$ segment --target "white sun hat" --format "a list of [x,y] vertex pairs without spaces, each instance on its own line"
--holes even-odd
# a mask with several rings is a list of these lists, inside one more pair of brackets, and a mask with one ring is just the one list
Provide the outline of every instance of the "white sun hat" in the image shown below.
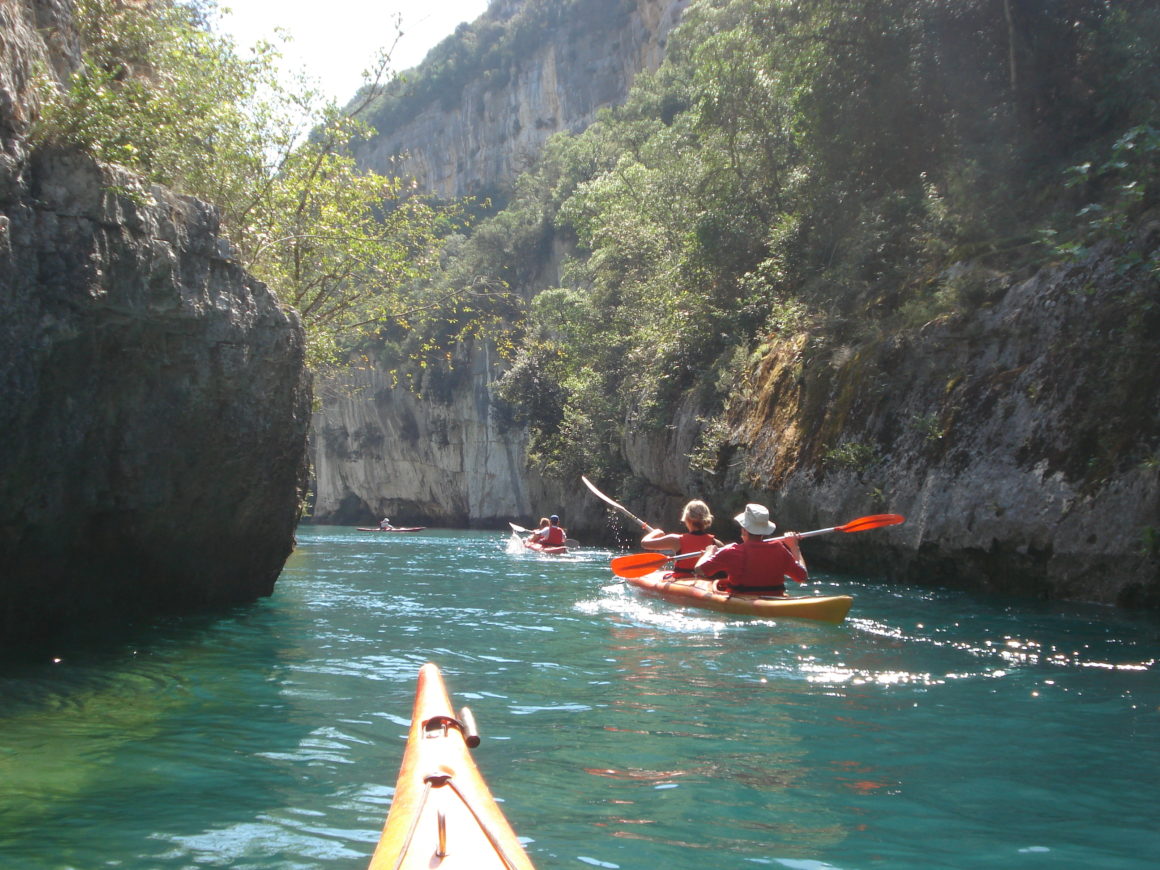
[[768,509],[762,505],[751,503],[746,505],[745,510],[733,518],[741,527],[754,535],[765,536],[775,533],[776,525],[770,521]]

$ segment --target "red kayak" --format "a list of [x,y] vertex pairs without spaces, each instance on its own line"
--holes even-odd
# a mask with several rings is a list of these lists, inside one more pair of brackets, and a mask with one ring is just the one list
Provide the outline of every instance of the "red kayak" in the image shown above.
[[356,530],[371,532],[416,532],[424,530],[427,527],[398,527],[387,529],[383,529],[376,527],[356,527]]
[[568,547],[563,545],[550,546],[535,542],[529,542],[525,540],[524,545],[527,549],[536,552],[551,555],[563,555],[568,553]]

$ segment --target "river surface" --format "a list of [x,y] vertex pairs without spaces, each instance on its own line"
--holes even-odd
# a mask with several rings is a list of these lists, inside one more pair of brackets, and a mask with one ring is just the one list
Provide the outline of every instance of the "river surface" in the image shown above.
[[438,530],[415,534],[379,534],[332,527],[305,527],[273,597],[223,614],[165,622],[113,643],[63,645],[31,662],[0,661],[0,868],[365,868],[387,813],[406,737],[418,666],[429,660],[441,666],[454,703],[471,705],[484,739],[474,757],[538,868],[884,868],[1154,868],[1160,854],[1160,621],[1102,608],[978,598],[965,593],[883,585],[857,576],[822,575],[803,592],[854,594],[851,616],[840,626],[694,612],[631,592],[608,571],[612,551],[585,549],[564,558],[510,552],[503,534]]

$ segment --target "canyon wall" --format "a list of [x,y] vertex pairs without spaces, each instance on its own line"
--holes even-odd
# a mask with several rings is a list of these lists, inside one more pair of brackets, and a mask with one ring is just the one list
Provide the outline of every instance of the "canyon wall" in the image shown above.
[[502,370],[488,347],[460,346],[453,382],[417,392],[392,385],[389,375],[374,367],[350,368],[318,383],[320,404],[313,417],[311,441],[315,480],[312,514],[315,521],[359,526],[389,516],[395,525],[492,526],[507,528],[507,522],[528,515],[532,504],[525,466],[526,435],[518,429],[505,430],[493,417],[488,385]]
[[[499,374],[494,354],[473,344],[458,351],[472,373],[449,403],[419,400],[406,388],[393,386],[385,371],[353,372],[319,388],[323,403],[312,424],[311,451],[314,474],[313,520],[320,523],[361,524],[388,515],[407,525],[416,522],[457,526],[523,524],[535,519],[549,503],[559,513],[572,494],[524,467],[525,434],[498,431],[490,419],[489,379]],[[538,34],[533,48],[499,72],[467,82],[453,104],[427,103],[403,124],[382,130],[356,152],[361,164],[380,172],[415,177],[423,190],[448,198],[505,190],[555,132],[582,130],[600,109],[623,101],[637,73],[659,67],[668,34],[678,21],[689,0],[582,0],[570,27]],[[498,0],[473,26],[511,25],[525,11],[525,0]]]
[[[402,123],[385,128],[355,151],[360,163],[379,172],[416,178],[423,190],[448,198],[501,192],[535,158],[548,138],[559,131],[580,131],[594,120],[599,109],[622,102],[638,72],[659,67],[667,37],[690,0],[583,0],[571,6],[578,11],[559,28],[538,32],[530,51],[466,83],[450,104],[438,101],[420,107]],[[524,12],[525,0],[494,2],[474,26],[481,28],[494,24],[510,27]]]
[[[930,322],[916,334],[866,346],[827,346],[823,336],[770,337],[769,348],[730,401],[706,471],[690,469],[687,457],[701,449],[703,411],[687,398],[665,431],[630,434],[625,453],[636,479],[633,504],[672,527],[686,498],[704,494],[716,508],[718,534],[736,532],[730,519],[748,500],[768,504],[782,529],[823,529],[869,513],[894,512],[906,515],[906,524],[864,533],[813,538],[802,547],[817,563],[924,585],[945,585],[1046,599],[1069,599],[1160,609],[1160,381],[1154,367],[1160,356],[1160,303],[1154,281],[1139,271],[1122,272],[1124,249],[1106,245],[1080,263],[1046,269],[1021,281],[992,276],[988,297],[975,311]],[[1150,254],[1160,245],[1160,220],[1144,225],[1131,246]]]
[[31,147],[28,135],[38,111],[34,75],[42,70],[64,77],[78,62],[68,4],[26,0],[0,7],[0,361],[0,643],[15,643],[107,617],[123,624],[137,616],[250,600],[270,593],[292,545],[305,476],[311,386],[304,365],[304,334],[297,317],[238,266],[210,205],[171,193],[80,154]]
[[[845,344],[830,335],[772,336],[720,416],[691,394],[681,398],[664,428],[629,430],[622,448],[630,477],[595,482],[647,520],[676,529],[681,505],[691,497],[707,497],[719,518],[714,530],[727,539],[737,535],[730,518],[749,500],[769,504],[782,529],[825,529],[867,513],[901,512],[907,523],[857,535],[836,534],[812,539],[804,546],[812,564],[925,585],[950,585],[1015,595],[1160,608],[1160,381],[1153,368],[1160,355],[1160,313],[1154,280],[1118,268],[1125,251],[1104,247],[1081,262],[1018,277],[986,274],[967,263],[955,277],[986,288],[962,314],[934,320],[916,332],[880,341]],[[502,527],[507,519],[527,524],[546,511],[560,513],[572,534],[587,542],[627,544],[640,537],[635,525],[612,513],[575,480],[541,479],[524,456],[523,435],[492,428],[487,379],[496,375],[495,363],[475,361],[467,378],[442,402],[423,401],[389,384],[386,373],[367,372],[363,401],[353,393],[316,415],[313,437],[318,496],[316,521],[366,521],[385,514],[401,522]],[[386,172],[399,154],[428,189],[449,197],[501,189],[555,130],[582,128],[599,108],[598,82],[616,80],[626,93],[633,69],[654,66],[668,29],[684,4],[641,1],[620,36],[552,35],[510,71],[505,88],[484,80],[468,84],[455,106],[427,106],[407,124],[382,132],[360,156],[369,165]],[[1148,259],[1160,241],[1155,221],[1141,226],[1131,255]],[[522,3],[494,3],[488,15],[513,15]]]

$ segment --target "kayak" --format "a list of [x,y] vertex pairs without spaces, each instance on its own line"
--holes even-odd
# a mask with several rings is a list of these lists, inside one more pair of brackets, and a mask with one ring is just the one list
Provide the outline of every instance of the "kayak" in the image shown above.
[[387,529],[383,529],[376,527],[356,527],[356,530],[374,532],[415,532],[424,530],[427,527],[399,527]]
[[568,553],[568,547],[564,545],[549,546],[536,542],[529,542],[525,540],[524,545],[527,549],[536,552],[551,555],[563,555]]
[[678,604],[715,610],[721,612],[779,618],[795,618],[815,620],[837,624],[844,620],[852,605],[854,599],[849,595],[823,596],[774,597],[716,590],[716,580],[696,578],[679,578],[665,579],[668,572],[655,571],[640,577],[625,577],[626,582],[632,586]]
[[516,835],[496,803],[467,749],[479,744],[470,712],[465,708],[456,719],[438,666],[427,662],[419,671],[410,731],[388,816],[368,870],[458,870],[462,868],[533,870],[533,866]]

